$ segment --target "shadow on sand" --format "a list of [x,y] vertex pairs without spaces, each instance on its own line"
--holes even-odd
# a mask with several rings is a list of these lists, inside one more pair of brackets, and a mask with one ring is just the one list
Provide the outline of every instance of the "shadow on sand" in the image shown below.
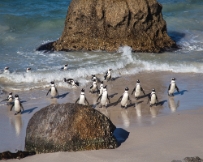
[[124,142],[125,142],[128,137],[130,133],[131,132],[128,132],[125,130],[121,128],[116,128],[113,133],[113,134],[118,142],[118,146],[122,145],[120,144]]
[[36,109],[39,107],[34,107],[23,111],[21,114],[25,114],[26,113],[30,114],[31,113]]

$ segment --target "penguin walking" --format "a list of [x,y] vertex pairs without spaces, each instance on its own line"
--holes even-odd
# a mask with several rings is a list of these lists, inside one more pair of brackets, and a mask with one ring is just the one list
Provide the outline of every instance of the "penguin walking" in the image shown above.
[[104,76],[104,80],[107,80],[107,83],[110,79],[111,80],[112,73],[112,69],[108,69],[108,70]]
[[31,68],[26,68],[26,72],[29,73],[31,72]]
[[6,101],[9,103],[13,102],[14,96],[13,98],[12,92],[10,92],[7,98],[1,101],[1,102]]
[[101,81],[99,92],[99,96],[101,96],[103,92],[103,81]]
[[74,80],[75,79],[70,78],[68,79],[64,78],[64,82],[65,82],[73,86],[73,87],[77,87],[81,84],[79,82]]
[[131,100],[128,93],[129,89],[130,88],[126,87],[124,92],[122,96],[118,99],[118,102],[121,101],[121,105],[122,109],[123,107],[127,108],[128,102],[128,100],[131,105]]
[[107,107],[107,99],[110,104],[110,98],[109,98],[106,86],[104,86],[103,89],[103,91],[102,95],[99,96],[97,100],[97,103],[100,99],[100,108],[104,107],[103,106]]
[[13,107],[14,107],[15,114],[13,115],[16,115],[22,112],[23,110],[24,112],[24,109],[21,103],[18,95],[16,93],[15,97],[14,102],[10,109],[11,112]]
[[172,77],[171,82],[169,85],[168,90],[168,96],[174,96],[174,92],[176,88],[177,92],[179,92],[179,88],[177,86],[175,80],[177,79],[173,78]]
[[4,69],[4,73],[7,74],[11,73],[10,72],[9,67],[5,67]]
[[68,68],[68,64],[66,64],[60,69],[63,70],[67,70]]
[[93,93],[97,92],[97,94],[99,90],[98,89],[97,83],[96,80],[93,80],[93,82],[91,86],[90,87],[90,92]]
[[82,88],[81,93],[79,97],[75,102],[76,103],[84,105],[89,105],[89,103],[85,96],[85,90],[83,89]]
[[158,98],[156,94],[155,89],[152,89],[152,93],[151,91],[149,98],[148,103],[150,103],[150,107],[154,106],[153,105],[158,103]]
[[50,92],[52,98],[54,98],[58,96],[58,91],[56,87],[55,86],[54,81],[51,81],[51,87],[48,91],[46,95],[46,97],[49,93]]
[[134,94],[136,99],[138,99],[141,94],[141,90],[145,96],[145,93],[142,87],[141,86],[140,81],[138,78],[136,85],[131,94],[132,95],[134,91],[135,93]]

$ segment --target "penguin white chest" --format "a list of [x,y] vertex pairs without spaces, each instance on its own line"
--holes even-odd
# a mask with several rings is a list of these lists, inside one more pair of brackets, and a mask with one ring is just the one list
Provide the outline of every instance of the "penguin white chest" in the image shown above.
[[98,95],[102,95],[103,91],[103,87],[101,87],[100,90],[100,94]]
[[14,103],[14,108],[15,112],[20,112],[21,110],[20,101],[19,100],[15,100]]
[[102,105],[106,105],[107,103],[107,92],[103,92],[101,99],[101,103]]
[[173,82],[172,81],[171,86],[169,90],[170,95],[172,93],[174,93],[175,89],[175,83]]
[[156,96],[157,95],[153,94],[151,96],[150,104],[155,104],[156,102]]
[[135,97],[139,97],[141,91],[141,87],[142,86],[138,85],[136,87],[135,93]]
[[55,87],[51,87],[51,96],[54,97],[57,95],[56,88]]
[[85,96],[83,95],[81,95],[78,103],[81,104],[85,105]]
[[121,103],[122,106],[126,106],[127,105],[128,97],[128,93],[124,93],[122,98]]

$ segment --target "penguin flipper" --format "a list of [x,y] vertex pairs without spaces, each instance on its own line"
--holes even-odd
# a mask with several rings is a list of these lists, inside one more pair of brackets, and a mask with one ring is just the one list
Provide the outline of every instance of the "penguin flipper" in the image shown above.
[[134,88],[131,94],[132,96],[133,94],[133,93],[135,90],[135,88]]
[[22,111],[24,111],[24,106],[23,108],[22,103],[20,103],[20,108],[21,106]]
[[171,84],[169,84],[168,91],[170,90]]
[[86,98],[85,96],[85,100],[89,106],[89,103],[87,99]]
[[12,105],[10,109],[11,112],[13,107],[14,107],[14,103],[12,103]]
[[110,99],[107,93],[107,98],[110,104]]
[[145,96],[145,93],[142,87],[141,86],[141,90]]
[[75,101],[75,104],[78,102],[79,98]]
[[5,99],[0,102],[8,101],[8,99]]
[[46,96],[48,95],[51,90],[51,88],[50,88],[47,93]]
[[101,94],[97,99],[97,103],[99,100],[102,96]]
[[178,89],[177,84],[175,87],[177,91],[178,93],[179,91],[179,87]]

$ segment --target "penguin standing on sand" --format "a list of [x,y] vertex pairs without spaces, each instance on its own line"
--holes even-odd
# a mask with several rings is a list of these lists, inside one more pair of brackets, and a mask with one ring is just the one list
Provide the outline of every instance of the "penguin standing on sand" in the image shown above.
[[112,69],[108,69],[108,70],[105,75],[104,78],[105,81],[106,79],[108,83],[109,80],[111,80],[112,73]]
[[68,64],[66,64],[60,69],[63,70],[67,70],[68,68]]
[[101,96],[103,92],[103,81],[101,81],[99,92],[99,96]]
[[131,99],[129,98],[129,94],[128,93],[129,89],[130,88],[126,87],[124,92],[122,96],[118,99],[118,102],[121,101],[121,105],[122,109],[123,107],[127,108],[128,102],[129,101],[131,105]]
[[31,72],[31,68],[26,68],[26,72],[28,73]]
[[175,79],[176,78],[172,78],[171,81],[170,85],[169,83],[168,92],[168,96],[174,96],[174,92],[176,88],[177,92],[179,92],[179,89],[176,84]]
[[57,95],[58,97],[58,91],[56,87],[55,86],[54,81],[51,81],[51,87],[47,93],[46,96],[50,93],[48,92],[50,92],[52,98],[56,97]]
[[145,96],[145,93],[142,87],[141,86],[139,79],[138,78],[136,85],[131,94],[132,95],[134,91],[136,93],[134,94],[136,99],[138,99],[139,95],[140,97],[141,91],[142,91]]
[[104,107],[103,106],[107,107],[107,100],[108,100],[110,104],[110,101],[107,90],[106,86],[103,87],[103,91],[102,95],[99,96],[97,100],[97,102],[98,102],[100,98],[100,108]]
[[24,112],[24,109],[21,103],[18,95],[16,93],[15,97],[14,102],[10,109],[11,112],[13,107],[14,107],[15,114],[13,115],[16,115],[22,112],[23,110]]
[[93,93],[100,91],[98,89],[98,88],[96,80],[93,80],[93,82],[91,86],[90,87],[90,92]]
[[1,102],[6,101],[9,103],[11,103],[12,102],[14,98],[13,97],[12,92],[10,92],[7,98],[1,101]]
[[153,106],[153,105],[158,103],[158,98],[156,94],[155,89],[152,89],[152,91],[149,97],[148,103],[150,103],[150,107]]
[[85,96],[85,91],[83,88],[81,91],[80,97],[74,102],[76,103],[84,105],[89,105],[89,103]]
[[5,67],[4,69],[4,73],[9,74],[10,72],[9,67]]

